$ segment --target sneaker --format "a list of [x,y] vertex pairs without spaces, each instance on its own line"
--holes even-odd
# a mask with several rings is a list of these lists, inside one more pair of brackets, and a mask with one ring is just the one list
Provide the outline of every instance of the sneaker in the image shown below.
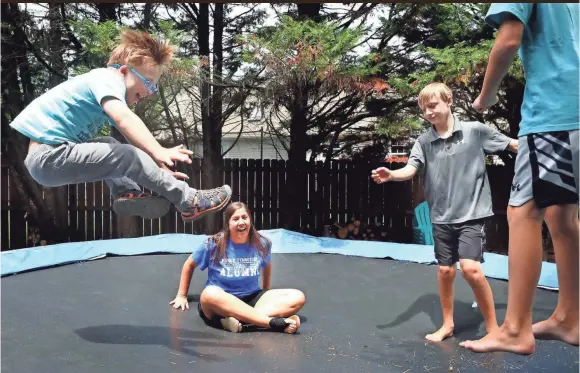
[[182,211],[182,219],[186,222],[192,222],[200,218],[207,213],[217,212],[223,209],[228,204],[231,199],[232,192],[230,186],[226,185],[221,187],[208,190],[198,190],[192,204],[192,208],[187,211]]
[[242,332],[243,327],[239,320],[238,320],[233,317],[227,317],[222,319],[221,318],[220,322],[223,328],[229,332],[238,333]]
[[146,219],[154,219],[161,218],[169,212],[171,206],[171,202],[160,196],[155,196],[151,194],[139,191],[135,191],[126,194],[118,195],[113,202],[113,211],[120,216],[139,216]]

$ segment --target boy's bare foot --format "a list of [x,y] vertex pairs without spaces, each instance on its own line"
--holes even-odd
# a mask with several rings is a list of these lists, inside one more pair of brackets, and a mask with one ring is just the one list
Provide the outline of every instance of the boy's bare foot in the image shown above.
[[290,324],[284,330],[284,332],[290,334],[294,334],[298,332],[300,328],[300,320],[299,316],[295,315],[293,315],[285,319],[286,322]]
[[535,352],[535,340],[533,335],[531,332],[523,333],[521,331],[515,332],[509,332],[507,326],[503,325],[496,329],[477,341],[465,341],[460,343],[461,346],[475,352],[488,352],[503,351],[526,355],[531,354]]
[[426,335],[425,338],[430,341],[435,342],[439,342],[443,340],[452,336],[453,336],[454,327],[452,324],[451,326],[443,325],[439,330],[434,333]]
[[500,327],[499,326],[497,323],[494,323],[490,325],[486,325],[486,333],[488,334],[493,332]]
[[552,316],[546,320],[537,323],[532,326],[533,334],[537,339],[556,340],[562,341],[571,345],[578,346],[579,344],[579,327],[578,323],[567,323],[563,320],[559,322],[556,317]]

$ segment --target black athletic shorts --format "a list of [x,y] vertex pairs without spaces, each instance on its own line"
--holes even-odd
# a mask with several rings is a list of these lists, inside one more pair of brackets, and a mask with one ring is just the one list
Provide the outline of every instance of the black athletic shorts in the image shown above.
[[[198,311],[200,316],[206,325],[219,329],[223,329],[220,320],[225,317],[216,314],[209,320],[205,315],[201,307],[201,302],[198,302]],[[254,308],[258,301],[269,289],[262,289],[246,296],[238,298],[244,302]]]
[[461,259],[469,259],[484,263],[483,254],[485,247],[485,219],[478,219],[461,223],[451,224],[433,224],[433,232],[435,252],[436,259],[439,265],[446,266],[450,266],[455,264]]

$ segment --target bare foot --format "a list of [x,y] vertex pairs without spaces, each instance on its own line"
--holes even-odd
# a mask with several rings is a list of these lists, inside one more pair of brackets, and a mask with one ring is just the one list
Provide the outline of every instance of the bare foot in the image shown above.
[[452,336],[453,336],[454,326],[449,326],[443,325],[437,332],[430,334],[426,335],[425,338],[430,341],[435,342],[439,342],[443,340]]
[[555,340],[562,341],[571,345],[578,346],[579,344],[579,328],[578,323],[572,324],[568,324],[563,321],[559,321],[553,316],[548,319],[537,323],[532,326],[534,336],[538,339]]
[[221,324],[225,330],[235,333],[240,333],[242,330],[242,325],[239,320],[233,317],[227,317],[220,320]]
[[460,343],[461,346],[475,352],[488,352],[503,351],[526,355],[533,354],[535,351],[535,340],[533,335],[531,332],[525,333],[510,333],[505,326],[503,326],[496,329],[482,338],[476,341],[465,341]]
[[300,320],[299,316],[295,315],[293,315],[285,319],[286,322],[291,324],[284,329],[284,332],[290,334],[294,334],[299,331],[300,325]]
[[492,324],[494,325],[486,325],[486,333],[488,334],[493,332],[497,329],[499,329],[499,327],[497,323]]

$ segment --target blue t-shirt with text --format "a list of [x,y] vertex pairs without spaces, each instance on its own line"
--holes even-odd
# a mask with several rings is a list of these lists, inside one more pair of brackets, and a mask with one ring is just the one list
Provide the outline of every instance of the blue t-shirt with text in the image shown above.
[[206,241],[196,250],[192,254],[192,258],[200,270],[208,269],[208,278],[205,286],[213,285],[219,287],[228,293],[238,297],[249,295],[260,290],[259,281],[261,273],[261,269],[270,263],[271,255],[271,243],[262,237],[261,241],[267,251],[267,255],[263,259],[256,248],[247,243],[239,245],[228,240],[226,254],[221,258],[219,263],[215,263],[213,257],[217,248],[213,240]]
[[16,130],[26,136],[41,143],[55,145],[66,143],[82,143],[94,137],[107,122],[114,126],[113,121],[107,116],[102,107],[102,99],[109,97],[116,98],[125,103],[126,89],[122,75],[116,69],[108,68],[99,68],[70,79],[56,86],[31,102],[9,125]]

